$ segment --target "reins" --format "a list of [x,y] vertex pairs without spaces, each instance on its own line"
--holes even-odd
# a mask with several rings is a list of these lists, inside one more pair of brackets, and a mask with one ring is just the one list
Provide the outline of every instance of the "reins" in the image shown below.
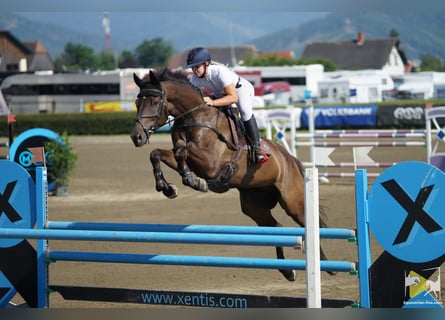
[[[156,89],[142,89],[138,95],[138,99],[144,99],[148,96],[157,96],[161,97],[161,106],[156,114],[144,115],[140,115],[138,114],[135,120],[142,128],[145,134],[148,136],[153,133],[157,130],[165,125],[169,124],[192,113],[202,107],[206,105],[204,102],[180,114],[172,119],[168,119],[169,117],[168,112],[165,101],[165,92],[163,88],[162,90]],[[181,130],[194,127],[199,127],[206,128],[210,130],[215,133],[219,140],[220,140],[226,144],[228,148],[236,152],[239,148],[228,140],[216,127],[209,124],[203,123],[188,123],[190,124],[173,125],[172,130]],[[147,129],[143,124],[141,120],[145,118],[155,118],[156,120],[154,125]],[[168,120],[161,124],[158,123],[160,117],[162,113],[165,113],[167,119]],[[218,109],[216,125],[219,123],[220,109]]]

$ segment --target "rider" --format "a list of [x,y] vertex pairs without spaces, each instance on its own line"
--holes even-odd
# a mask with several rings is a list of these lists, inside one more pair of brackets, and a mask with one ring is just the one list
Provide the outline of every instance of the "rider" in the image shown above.
[[190,79],[192,84],[207,93],[209,97],[203,97],[208,106],[221,107],[228,106],[235,103],[238,107],[248,136],[252,142],[254,154],[254,162],[258,165],[265,163],[269,158],[267,154],[261,150],[260,138],[256,120],[253,114],[252,107],[254,93],[254,89],[251,83],[245,79],[239,76],[224,65],[213,62],[210,53],[206,48],[201,47],[197,47],[190,50],[187,57],[187,63],[186,68],[192,68],[193,74]]

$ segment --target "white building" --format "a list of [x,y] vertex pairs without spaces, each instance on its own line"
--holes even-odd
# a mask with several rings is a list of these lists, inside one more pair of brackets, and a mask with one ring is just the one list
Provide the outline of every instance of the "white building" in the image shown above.
[[394,82],[387,72],[380,70],[363,70],[359,71],[344,71],[326,72],[324,78],[318,82],[318,86],[319,90],[318,95],[318,103],[364,103],[381,102],[385,92],[393,90],[395,87]]
[[406,98],[428,99],[435,98],[445,98],[445,72],[418,72],[416,73],[410,73],[402,76],[397,79],[400,83],[397,89],[400,96],[406,96]]

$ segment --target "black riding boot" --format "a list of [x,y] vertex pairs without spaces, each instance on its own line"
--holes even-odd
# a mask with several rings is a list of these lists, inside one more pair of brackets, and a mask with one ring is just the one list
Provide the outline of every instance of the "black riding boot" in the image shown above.
[[243,122],[246,129],[247,136],[250,138],[252,144],[254,157],[254,162],[258,165],[260,165],[266,162],[269,158],[266,153],[261,150],[260,139],[259,133],[256,120],[254,116],[253,114],[250,120]]

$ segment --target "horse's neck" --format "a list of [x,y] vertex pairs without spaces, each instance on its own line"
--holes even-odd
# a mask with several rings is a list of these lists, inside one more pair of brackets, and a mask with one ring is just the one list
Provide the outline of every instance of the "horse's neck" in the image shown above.
[[177,116],[184,113],[191,111],[199,106],[204,103],[203,99],[200,93],[194,88],[180,83],[166,82],[165,85],[167,92],[167,98],[170,103],[174,106],[174,110],[170,110],[173,116]]

